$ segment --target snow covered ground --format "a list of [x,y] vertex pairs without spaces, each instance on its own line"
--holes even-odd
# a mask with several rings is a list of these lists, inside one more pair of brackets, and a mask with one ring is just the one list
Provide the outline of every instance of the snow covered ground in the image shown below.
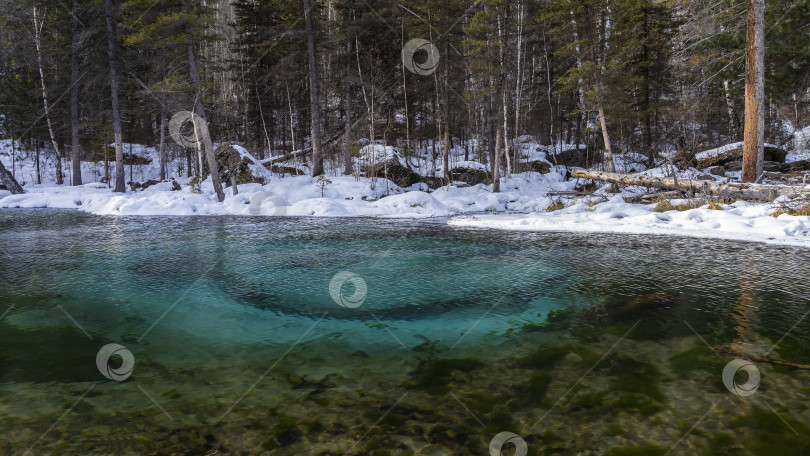
[[679,235],[693,237],[729,239],[791,245],[810,246],[810,217],[783,214],[776,218],[770,215],[775,209],[769,205],[740,202],[725,206],[723,210],[712,210],[705,207],[683,211],[653,212],[654,205],[628,204],[618,194],[608,201],[591,207],[581,202],[557,211],[533,214],[456,216],[450,219],[449,225],[459,227],[533,231],[571,231],[591,233],[610,233],[668,235]]
[[226,200],[221,204],[217,202],[210,179],[203,182],[202,193],[192,193],[185,179],[177,179],[183,188],[179,191],[171,191],[171,183],[164,182],[140,191],[114,195],[104,184],[88,184],[78,187],[45,185],[27,187],[24,195],[12,195],[6,191],[0,191],[0,207],[32,207],[71,208],[102,215],[240,215],[335,216],[432,217],[490,211],[542,211],[552,203],[545,195],[551,189],[573,189],[574,181],[564,182],[560,174],[526,173],[517,176],[502,184],[502,193],[491,193],[491,186],[479,185],[461,188],[455,186],[445,187],[429,193],[420,190],[418,184],[408,189],[400,189],[392,182],[378,178],[372,190],[370,179],[347,176],[329,177],[331,183],[325,186],[323,199],[316,178],[305,176],[275,177],[268,185],[252,184],[238,185],[239,193],[233,196],[230,188],[226,189]]
[[[553,168],[548,174],[522,173],[502,180],[501,193],[492,193],[492,185],[450,186],[431,191],[422,183],[401,190],[391,181],[361,177],[326,175],[331,182],[323,187],[323,198],[316,178],[305,176],[278,177],[267,174],[268,184],[241,184],[237,196],[228,187],[224,203],[217,202],[210,179],[203,182],[201,193],[193,193],[188,179],[171,172],[182,190],[172,191],[172,182],[159,183],[146,189],[119,194],[112,193],[106,184],[98,182],[98,165],[83,162],[83,174],[90,183],[78,187],[58,186],[48,180],[40,185],[33,185],[30,177],[31,163],[22,161],[16,164],[18,179],[25,181],[26,194],[14,195],[0,189],[0,208],[68,208],[101,215],[228,215],[251,216],[396,217],[416,218],[446,217],[450,226],[462,228],[488,228],[509,230],[566,231],[597,233],[669,234],[810,246],[810,217],[783,215],[772,217],[776,205],[739,202],[724,206],[722,210],[711,210],[705,207],[682,211],[654,212],[654,204],[628,204],[621,198],[633,193],[634,189],[624,189],[622,195],[603,195],[599,192],[587,200],[573,198],[564,193],[574,191],[577,181],[564,179],[565,169]],[[156,161],[148,165],[134,166],[135,181],[156,178]],[[394,148],[377,146],[373,158],[394,156]],[[155,158],[153,149],[137,146],[132,151]],[[481,163],[456,160],[457,165],[482,169]],[[648,174],[664,174],[667,170],[656,168],[644,171]],[[10,159],[6,156],[0,156],[10,171]],[[628,164],[636,161],[637,157],[623,157]]]

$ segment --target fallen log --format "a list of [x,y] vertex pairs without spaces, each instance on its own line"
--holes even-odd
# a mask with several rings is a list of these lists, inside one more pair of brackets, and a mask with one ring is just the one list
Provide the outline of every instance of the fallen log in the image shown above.
[[799,196],[810,197],[810,188],[775,185],[750,184],[746,183],[730,183],[693,179],[677,179],[670,177],[658,177],[634,174],[634,175],[580,169],[571,171],[571,176],[620,184],[679,190],[691,190],[729,199],[740,199],[748,201],[771,201],[780,196],[794,197]]
[[10,174],[0,160],[0,184],[4,185],[12,194],[20,194],[25,193],[23,189],[13,176],[11,173]]
[[675,198],[685,192],[682,190],[675,190],[671,191],[668,191],[638,195],[628,197],[624,197],[625,202],[630,203],[634,203],[649,202],[656,199],[661,198]]
[[[313,147],[309,147],[304,149],[291,152],[283,155],[260,160],[259,164],[266,166],[281,162],[287,161],[300,156],[306,155],[311,153]],[[321,147],[323,147],[331,144],[343,136],[346,132],[341,127],[340,131],[329,138],[321,142]],[[359,116],[355,119],[359,120]]]
[[[738,143],[738,147],[726,150],[716,155],[706,157],[701,153],[696,155],[698,169],[705,169],[713,166],[724,165],[736,161],[742,161],[743,155],[743,150],[742,143]],[[765,145],[764,150],[764,160],[768,162],[773,162],[783,164],[787,155],[787,151],[776,146],[770,145]]]

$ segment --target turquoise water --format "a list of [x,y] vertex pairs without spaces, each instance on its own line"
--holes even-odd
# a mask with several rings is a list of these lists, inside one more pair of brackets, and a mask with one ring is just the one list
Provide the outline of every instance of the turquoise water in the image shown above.
[[[3,210],[0,219],[0,363],[0,454],[276,454],[489,454],[490,440],[502,430],[516,433],[530,454],[761,454],[803,454],[810,451],[808,371],[772,363],[810,364],[807,272],[810,250],[747,243],[643,236],[511,233],[447,228],[442,221],[352,219],[201,217],[100,217],[70,211]],[[721,375],[729,360],[753,355],[762,381],[753,396],[735,396],[724,387]],[[134,368],[118,381],[104,377],[122,363],[117,354],[99,368],[95,359],[101,347],[113,342],[133,354]],[[508,443],[501,454],[515,453]]]

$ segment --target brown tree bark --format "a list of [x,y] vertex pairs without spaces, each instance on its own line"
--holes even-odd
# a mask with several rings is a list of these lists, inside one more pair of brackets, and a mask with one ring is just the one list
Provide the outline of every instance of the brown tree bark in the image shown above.
[[79,114],[78,87],[79,69],[78,54],[79,50],[78,11],[78,0],[73,0],[72,25],[71,67],[71,92],[70,96],[71,114],[71,144],[72,166],[72,182],[74,186],[82,185],[81,164],[81,153],[79,137]]
[[118,89],[116,65],[115,47],[112,22],[111,0],[105,0],[105,7],[106,29],[108,49],[108,55],[112,104],[113,125],[115,150],[116,154],[115,182],[114,192],[125,193],[125,175],[123,150],[119,108]]
[[764,20],[765,4],[764,0],[748,0],[747,40],[746,45],[745,108],[742,182],[755,182],[762,175],[764,160],[764,122],[765,110],[764,87]]
[[321,136],[318,82],[315,52],[314,34],[312,22],[311,4],[310,0],[303,0],[305,11],[305,16],[307,40],[309,67],[310,91],[311,117],[312,157],[312,175],[317,176],[323,174],[323,159],[321,151]]

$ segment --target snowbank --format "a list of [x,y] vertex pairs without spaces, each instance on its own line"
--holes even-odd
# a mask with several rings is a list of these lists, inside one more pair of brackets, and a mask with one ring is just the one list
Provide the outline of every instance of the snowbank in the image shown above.
[[768,205],[739,202],[727,206],[722,210],[711,210],[705,207],[683,211],[653,212],[654,205],[628,204],[620,196],[616,196],[608,201],[591,207],[583,203],[578,203],[570,207],[552,212],[522,215],[478,215],[471,217],[456,217],[449,220],[448,224],[456,227],[489,228],[507,230],[540,231],[567,231],[587,233],[609,233],[669,235],[765,242],[765,243],[810,246],[810,217],[799,217],[781,214],[777,219],[769,215],[774,209]]

